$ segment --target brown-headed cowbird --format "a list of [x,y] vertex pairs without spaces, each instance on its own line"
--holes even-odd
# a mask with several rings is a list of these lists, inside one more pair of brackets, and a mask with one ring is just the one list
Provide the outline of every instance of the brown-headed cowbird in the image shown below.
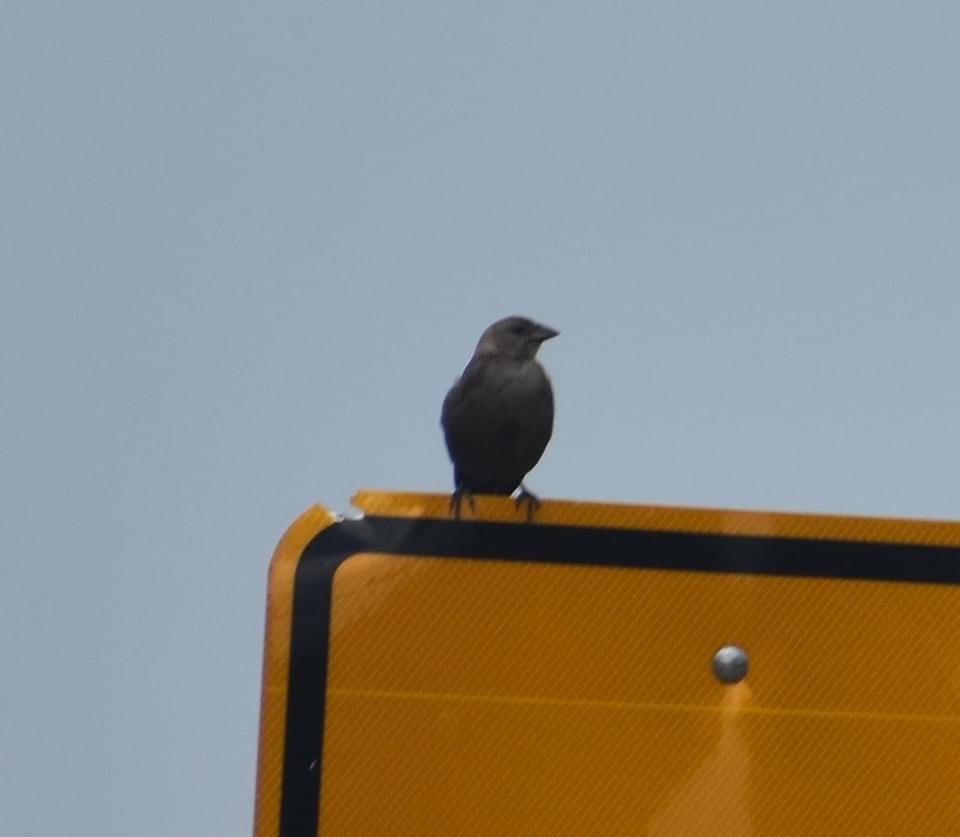
[[529,520],[539,505],[537,498],[526,489],[521,481],[539,460],[551,436],[554,412],[551,383],[535,356],[541,343],[557,335],[557,331],[522,317],[512,316],[496,322],[483,332],[473,356],[443,402],[441,421],[449,454],[454,466],[455,489],[451,499],[451,511],[459,518],[462,499],[466,496],[472,502],[472,493],[511,495],[519,487],[521,491],[516,503],[526,502]]

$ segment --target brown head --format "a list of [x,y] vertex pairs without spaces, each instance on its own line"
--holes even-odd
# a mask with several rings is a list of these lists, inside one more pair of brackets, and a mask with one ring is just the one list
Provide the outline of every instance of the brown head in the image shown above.
[[511,316],[493,323],[482,333],[474,355],[499,355],[518,360],[533,360],[542,342],[558,335],[558,331],[521,316]]

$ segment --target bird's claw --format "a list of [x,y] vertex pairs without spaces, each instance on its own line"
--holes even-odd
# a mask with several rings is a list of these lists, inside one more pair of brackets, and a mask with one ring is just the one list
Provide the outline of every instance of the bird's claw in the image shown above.
[[454,518],[459,520],[461,516],[461,509],[464,498],[466,499],[470,508],[471,512],[475,512],[475,501],[471,492],[461,488],[456,488],[451,496],[450,503],[450,510]]
[[521,505],[526,505],[526,514],[527,522],[531,522],[534,516],[541,506],[541,502],[536,495],[529,491],[521,484],[520,491],[515,500],[515,504],[519,509]]

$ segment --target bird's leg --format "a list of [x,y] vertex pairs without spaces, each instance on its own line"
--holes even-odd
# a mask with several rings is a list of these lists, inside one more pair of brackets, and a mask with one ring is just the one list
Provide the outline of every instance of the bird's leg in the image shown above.
[[526,510],[527,522],[531,522],[535,514],[541,506],[540,500],[521,483],[519,493],[515,499],[515,503],[518,508],[522,505],[526,505]]
[[461,516],[461,508],[463,500],[466,499],[470,507],[471,512],[475,512],[475,501],[472,493],[461,485],[457,485],[451,496],[450,505],[450,510],[454,518],[459,520]]

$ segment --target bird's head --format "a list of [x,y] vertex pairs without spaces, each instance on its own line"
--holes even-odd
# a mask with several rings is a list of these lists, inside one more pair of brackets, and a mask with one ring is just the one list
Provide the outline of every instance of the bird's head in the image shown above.
[[493,323],[483,333],[477,346],[476,355],[493,354],[501,355],[519,360],[530,360],[534,358],[541,343],[558,335],[557,331],[526,318],[518,316],[512,316]]

